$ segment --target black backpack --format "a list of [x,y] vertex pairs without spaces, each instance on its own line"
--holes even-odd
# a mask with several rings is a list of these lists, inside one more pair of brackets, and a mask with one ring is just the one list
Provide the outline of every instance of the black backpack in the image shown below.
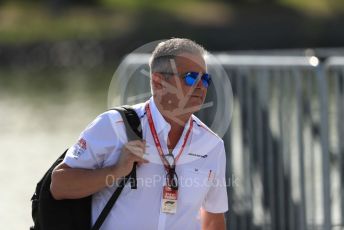
[[[67,149],[54,163],[37,184],[35,192],[31,198],[32,204],[32,215],[34,226],[29,228],[32,230],[98,230],[101,226],[117,199],[126,183],[130,181],[132,189],[136,189],[136,162],[134,165],[131,173],[122,180],[104,208],[98,218],[94,226],[91,226],[91,206],[92,196],[79,199],[75,199],[55,200],[52,196],[50,192],[51,174],[54,168],[64,160]],[[142,139],[142,132],[140,124],[140,120],[135,111],[135,110],[128,106],[122,106],[113,109],[118,111],[121,115],[125,125],[128,141],[137,140]]]

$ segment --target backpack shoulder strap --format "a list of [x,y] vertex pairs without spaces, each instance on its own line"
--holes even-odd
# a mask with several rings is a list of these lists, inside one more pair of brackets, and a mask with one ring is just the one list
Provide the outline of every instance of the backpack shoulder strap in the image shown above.
[[[127,136],[128,141],[138,140],[142,140],[142,129],[140,119],[137,114],[135,110],[130,106],[126,105],[124,105],[120,107],[113,108],[113,110],[117,110],[121,115],[125,125]],[[129,175],[130,177],[131,188],[133,189],[137,189],[136,170],[137,163],[134,163],[133,169]]]
[[142,138],[142,132],[141,123],[139,118],[135,110],[131,107],[127,105],[123,105],[125,106],[117,107],[116,107],[110,110],[115,110],[119,112],[124,122],[127,134],[128,140],[129,141],[137,140],[141,140]]
[[[110,110],[115,110],[119,112],[123,119],[126,130],[128,141],[138,140],[142,140],[142,131],[140,119],[135,111],[132,107],[125,105],[126,106],[116,107]],[[133,168],[129,175],[126,176],[120,183],[118,187],[113,194],[105,206],[91,230],[99,230],[101,226],[105,220],[119,196],[123,189],[126,183],[130,180],[132,190],[137,188],[136,175],[136,167],[137,163],[134,163]]]

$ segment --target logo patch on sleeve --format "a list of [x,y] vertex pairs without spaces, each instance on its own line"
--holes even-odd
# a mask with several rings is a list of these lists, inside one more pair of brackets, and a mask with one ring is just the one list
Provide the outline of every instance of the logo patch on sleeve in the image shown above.
[[76,158],[77,158],[86,151],[87,147],[86,139],[85,141],[82,137],[75,146],[73,153],[73,154],[75,157]]

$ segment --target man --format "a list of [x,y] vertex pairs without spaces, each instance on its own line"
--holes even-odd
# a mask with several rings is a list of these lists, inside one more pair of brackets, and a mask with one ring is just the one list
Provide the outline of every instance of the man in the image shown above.
[[102,230],[119,229],[225,229],[224,213],[228,208],[227,195],[225,183],[225,153],[223,141],[199,120],[193,113],[199,110],[204,103],[208,87],[211,82],[211,78],[206,72],[206,66],[204,58],[205,50],[199,45],[188,39],[173,38],[159,44],[154,50],[150,62],[152,98],[147,102],[133,106],[141,121],[143,136],[143,141],[135,141],[127,142],[124,124],[118,112],[114,111],[105,112],[96,118],[82,133],[77,144],[70,148],[63,162],[56,167],[52,175],[51,192],[55,199],[69,199],[85,197],[92,194],[92,223],[94,223],[114,190],[116,186],[109,186],[109,177],[116,181],[130,173],[134,162],[138,162],[137,173],[138,189],[131,189],[130,184],[126,185],[117,201],[102,226]]

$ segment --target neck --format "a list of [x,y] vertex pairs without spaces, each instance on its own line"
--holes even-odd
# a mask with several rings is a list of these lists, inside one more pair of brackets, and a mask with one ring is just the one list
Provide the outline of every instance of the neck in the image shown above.
[[160,103],[156,103],[155,99],[155,104],[157,108],[165,120],[170,124],[171,128],[171,129],[168,135],[168,148],[170,149],[174,149],[174,148],[182,134],[185,126],[189,119],[192,114],[193,113],[179,115],[179,116],[169,111],[173,111],[173,109],[169,110],[171,109],[166,110],[165,106],[161,105]]
[[193,114],[191,113],[185,113],[181,114],[173,112],[170,111],[178,111],[178,108],[169,108],[172,106],[168,105],[164,105],[161,103],[157,103],[157,99],[156,101],[155,98],[153,98],[156,106],[159,111],[166,121],[167,122],[171,125],[171,130],[179,130],[179,129],[183,130],[190,117]]

